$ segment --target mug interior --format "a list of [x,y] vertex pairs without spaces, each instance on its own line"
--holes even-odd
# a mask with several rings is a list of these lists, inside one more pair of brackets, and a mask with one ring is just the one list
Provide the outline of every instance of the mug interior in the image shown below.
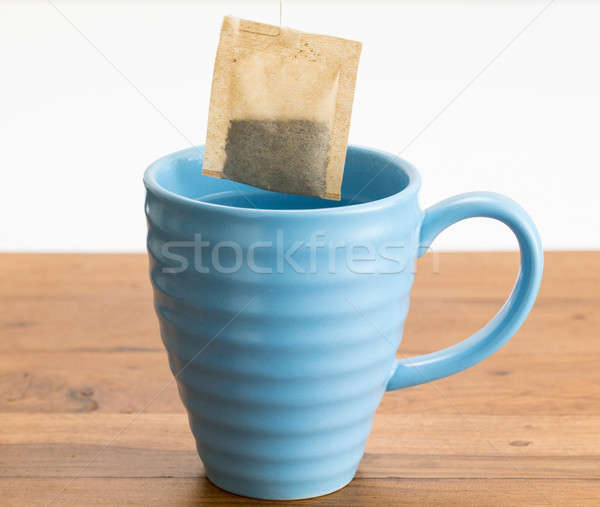
[[409,186],[418,186],[418,175],[412,166],[395,155],[362,147],[348,145],[340,201],[327,200],[315,197],[272,192],[237,182],[201,175],[204,147],[192,148],[173,154],[158,160],[148,168],[145,177],[146,186],[151,190],[156,185],[170,197],[237,208],[244,208],[270,210],[300,210],[334,208],[363,204],[387,198],[406,191]]

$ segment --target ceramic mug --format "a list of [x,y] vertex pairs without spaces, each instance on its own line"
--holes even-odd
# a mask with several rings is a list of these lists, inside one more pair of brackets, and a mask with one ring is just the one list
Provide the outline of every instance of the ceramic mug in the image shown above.
[[[340,202],[304,196],[274,193],[237,183],[200,175],[204,148],[192,148],[158,159],[144,174],[150,270],[161,334],[207,477],[216,485],[236,494],[267,499],[297,499],[322,495],[339,489],[352,480],[363,453],[375,411],[384,392],[438,379],[466,369],[492,354],[516,333],[532,307],[541,281],[543,255],[538,233],[530,218],[515,202],[498,194],[479,192],[455,196],[421,212],[418,204],[419,174],[409,163],[391,154],[360,147],[348,147]],[[483,329],[456,345],[434,353],[399,360],[395,358],[408,308],[416,258],[424,253],[436,236],[449,225],[470,217],[490,217],[505,223],[516,234],[521,252],[520,269],[514,289],[497,315]]]

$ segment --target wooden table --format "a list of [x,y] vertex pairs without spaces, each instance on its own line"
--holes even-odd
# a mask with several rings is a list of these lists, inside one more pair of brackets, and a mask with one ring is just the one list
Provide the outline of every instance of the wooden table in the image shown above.
[[[211,485],[204,475],[168,366],[152,307],[145,255],[38,255],[0,254],[0,504],[18,505],[57,504],[215,504],[264,503],[231,495]],[[513,340],[490,359],[458,375],[429,384],[387,394],[377,412],[365,454],[354,481],[343,490],[315,500],[296,502],[323,505],[600,505],[600,252],[548,253],[542,289],[531,316]],[[517,273],[517,253],[450,254],[421,258],[401,355],[421,354],[453,343],[475,331],[499,309]]]

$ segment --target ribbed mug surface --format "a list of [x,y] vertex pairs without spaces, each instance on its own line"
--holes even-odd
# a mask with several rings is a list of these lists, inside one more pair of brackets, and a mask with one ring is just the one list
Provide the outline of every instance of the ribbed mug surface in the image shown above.
[[150,270],[161,333],[207,476],[214,484],[235,493],[258,498],[285,499],[313,497],[337,490],[352,479],[362,456],[374,413],[391,374],[409,304],[409,293],[413,280],[421,213],[417,201],[418,177],[408,164],[391,155],[349,146],[341,202],[275,193],[201,175],[202,148],[188,149],[156,161],[145,174]]

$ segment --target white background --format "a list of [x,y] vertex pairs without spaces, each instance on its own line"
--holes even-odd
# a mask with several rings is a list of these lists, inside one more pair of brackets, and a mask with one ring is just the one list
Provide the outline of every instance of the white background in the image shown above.
[[[556,0],[497,58],[502,49],[541,11],[547,1],[495,2],[438,2],[316,1],[284,0],[283,24],[302,30],[343,36],[364,42],[356,92],[350,142],[399,152],[419,168],[423,177],[421,204],[425,207],[455,193],[473,190],[495,190],[520,202],[533,215],[546,249],[600,248],[600,2]],[[161,155],[204,141],[213,63],[222,16],[228,14],[278,24],[279,1],[245,2],[54,2],[0,2],[0,251],[143,251],[145,243],[142,173],[146,166]],[[434,246],[437,250],[514,249],[517,243],[502,225],[480,219],[459,224],[441,236]],[[441,112],[438,118],[405,150],[406,145]],[[469,82],[490,63],[489,67],[468,87]]]

